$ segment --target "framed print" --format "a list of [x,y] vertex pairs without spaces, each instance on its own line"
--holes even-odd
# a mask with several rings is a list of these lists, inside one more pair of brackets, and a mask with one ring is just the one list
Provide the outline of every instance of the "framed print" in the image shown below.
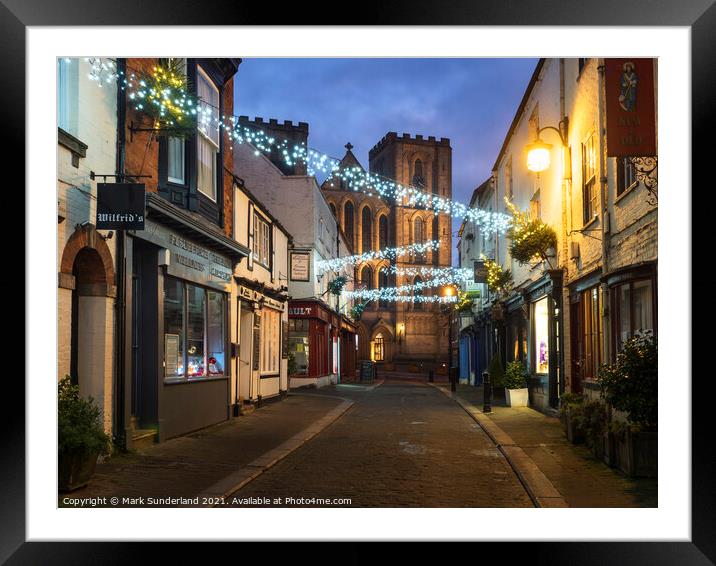
[[[711,0],[690,0],[680,5],[612,1],[566,6],[553,0],[516,7],[496,2],[412,5],[401,1],[355,13],[349,26],[317,25],[302,6],[271,13],[259,6],[107,3],[2,0],[4,111],[7,135],[27,142],[7,145],[8,162],[24,164],[27,256],[25,384],[9,378],[6,396],[24,415],[7,423],[2,558],[10,564],[110,562],[138,557],[139,541],[490,541],[480,551],[559,564],[716,564],[714,450],[709,437],[707,380],[693,380],[693,362],[709,334],[692,328],[692,303],[709,296],[692,290],[693,245],[705,239],[688,228],[709,225],[692,215],[692,186],[709,187],[704,171],[716,77],[712,61],[716,11]],[[98,197],[115,186],[143,189],[100,213],[109,224],[98,224]],[[180,247],[164,245],[168,233]]]

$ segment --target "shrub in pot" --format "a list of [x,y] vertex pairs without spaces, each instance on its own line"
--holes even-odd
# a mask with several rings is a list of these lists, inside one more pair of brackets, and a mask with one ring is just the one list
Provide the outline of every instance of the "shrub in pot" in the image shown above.
[[567,437],[570,442],[576,443],[580,443],[584,440],[584,436],[582,428],[582,421],[583,415],[582,406],[584,402],[584,398],[581,394],[567,393],[560,398],[560,419],[562,423]]
[[525,366],[519,361],[508,362],[504,378],[506,394],[507,405],[511,407],[524,406],[528,406],[527,372]]
[[658,369],[657,342],[650,332],[642,332],[625,341],[622,351],[618,354],[615,363],[601,366],[598,379],[602,391],[601,395],[610,406],[626,414],[627,422],[623,425],[613,424],[612,429],[616,445],[617,466],[628,475],[653,477],[657,475],[657,431],[658,409]]
[[109,453],[110,439],[104,431],[101,421],[101,412],[92,398],[84,399],[80,397],[78,385],[73,385],[69,376],[65,376],[58,384],[58,469],[59,490],[70,491],[86,485],[94,472],[98,456]]

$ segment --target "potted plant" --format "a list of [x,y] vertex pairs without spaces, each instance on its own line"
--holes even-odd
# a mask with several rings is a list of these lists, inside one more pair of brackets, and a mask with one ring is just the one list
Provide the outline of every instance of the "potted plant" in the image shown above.
[[60,491],[72,491],[87,484],[94,472],[98,456],[109,453],[110,441],[102,426],[99,409],[92,398],[84,399],[80,397],[78,385],[73,385],[69,376],[65,376],[58,384],[58,478]]
[[626,422],[621,424],[614,423],[611,428],[616,445],[617,467],[629,475],[636,476],[655,477],[657,473],[658,370],[657,343],[651,332],[642,332],[628,339],[613,364],[603,365],[600,369],[598,380],[601,387],[601,395],[610,406],[626,415]]
[[584,399],[581,394],[571,393],[565,393],[560,400],[560,419],[563,425],[568,440],[573,443],[580,443],[584,440],[584,436],[582,428],[582,406]]
[[488,371],[492,388],[493,399],[504,399],[505,392],[504,370],[499,350],[492,358],[489,365]]
[[605,458],[605,454],[607,450],[607,440],[604,435],[607,430],[607,410],[605,405],[598,400],[595,399],[582,402],[581,420],[582,431],[587,444],[592,450],[594,457],[601,460]]
[[507,405],[511,407],[524,407],[528,406],[528,392],[526,376],[527,374],[525,366],[519,361],[508,362],[504,379],[506,391],[506,397]]

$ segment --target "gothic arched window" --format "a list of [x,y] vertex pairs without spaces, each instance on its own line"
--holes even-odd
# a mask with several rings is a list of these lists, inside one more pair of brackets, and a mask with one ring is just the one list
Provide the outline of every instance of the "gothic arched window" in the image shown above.
[[[413,239],[414,243],[418,244],[422,244],[426,243],[426,228],[425,221],[421,217],[417,217],[414,222],[414,230]],[[426,252],[415,252],[415,259],[416,263],[425,263],[426,259]]]
[[373,289],[373,272],[372,268],[368,266],[364,266],[362,270],[360,279],[362,287],[366,289]]
[[413,302],[413,306],[414,310],[423,310],[423,305],[424,303],[419,300],[423,295],[423,290],[420,286],[422,280],[420,276],[416,276],[413,282],[414,287],[413,290],[413,295],[414,299]]
[[344,207],[344,224],[343,228],[346,236],[352,247],[355,245],[354,240],[354,208],[352,202],[348,201]]
[[387,216],[384,214],[379,217],[379,249],[381,250],[385,249],[388,245],[388,221]]
[[372,239],[372,216],[370,208],[367,206],[362,209],[362,248],[361,252],[364,253],[373,250]]
[[[389,278],[388,271],[387,267],[383,267],[379,270],[378,277],[378,285],[379,289],[383,289],[389,287]],[[388,302],[385,300],[380,300],[379,305],[379,309],[388,309]]]
[[412,182],[413,186],[422,188],[425,184],[423,168],[423,164],[421,160],[417,159],[414,165],[414,173]]

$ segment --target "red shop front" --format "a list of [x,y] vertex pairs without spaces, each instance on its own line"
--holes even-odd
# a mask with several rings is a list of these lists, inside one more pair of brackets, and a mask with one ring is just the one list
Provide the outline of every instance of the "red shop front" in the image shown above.
[[337,341],[340,319],[322,302],[315,300],[302,300],[300,301],[289,301],[289,372],[291,379],[303,379],[312,380],[337,374]]

